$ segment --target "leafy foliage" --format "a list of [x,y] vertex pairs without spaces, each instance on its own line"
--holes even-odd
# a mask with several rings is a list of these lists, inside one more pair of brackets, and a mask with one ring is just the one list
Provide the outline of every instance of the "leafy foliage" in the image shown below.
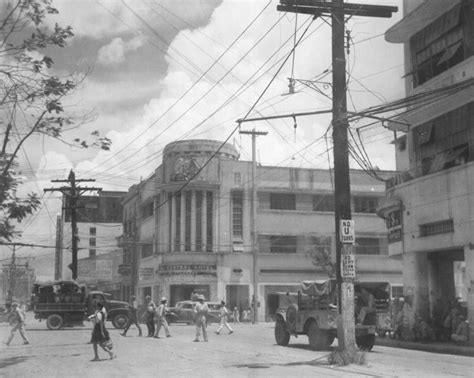
[[[0,3],[0,122],[3,140],[0,151],[0,240],[10,240],[19,234],[15,232],[16,222],[20,222],[39,207],[40,203],[37,195],[32,193],[23,198],[18,198],[16,194],[19,180],[15,175],[16,163],[18,153],[27,139],[36,134],[54,138],[66,143],[62,138],[63,132],[79,120],[65,112],[62,100],[74,91],[81,79],[71,75],[53,75],[54,60],[46,54],[56,48],[64,48],[73,35],[71,26],[63,27],[57,24],[49,27],[48,16],[59,13],[50,0],[8,0]],[[92,132],[93,142],[87,142],[78,138],[69,144],[83,148],[94,147],[109,150],[111,142],[108,138],[101,138],[98,132]]]

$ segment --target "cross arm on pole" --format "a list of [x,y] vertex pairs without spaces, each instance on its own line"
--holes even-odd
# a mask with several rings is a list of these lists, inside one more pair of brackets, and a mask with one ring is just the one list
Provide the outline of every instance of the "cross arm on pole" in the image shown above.
[[[321,14],[330,15],[334,9],[339,9],[340,5],[336,5],[330,1],[300,0],[280,0],[280,5],[276,6],[278,11],[282,11],[298,13],[315,14]],[[393,13],[398,12],[398,7],[394,6],[371,5],[367,4],[347,3],[342,5],[343,13],[348,15],[355,16],[377,17],[386,18],[391,18]]]

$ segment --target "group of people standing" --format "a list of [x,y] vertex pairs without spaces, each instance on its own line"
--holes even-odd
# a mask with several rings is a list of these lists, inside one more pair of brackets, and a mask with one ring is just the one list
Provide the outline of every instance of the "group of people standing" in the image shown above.
[[435,341],[453,341],[456,343],[467,344],[469,340],[469,324],[459,301],[448,301],[444,307],[439,299],[435,304],[430,319],[426,319],[421,316],[414,313],[410,298],[401,297],[395,299],[392,308],[392,318],[393,330],[392,337],[406,340],[426,342]]
[[[146,308],[142,318],[147,327],[148,331],[147,337],[159,338],[160,329],[164,329],[166,337],[171,337],[171,335],[166,317],[166,313],[167,297],[162,297],[158,306],[155,303],[150,296],[145,296]],[[208,342],[207,323],[209,308],[205,301],[204,295],[194,295],[192,299],[196,301],[193,311],[196,331],[194,342],[199,342],[201,338],[204,342]],[[139,333],[139,337],[143,335],[138,319],[138,304],[135,295],[132,295],[129,305],[130,311],[130,316],[129,321],[121,335],[125,337],[131,325],[135,325]],[[228,322],[228,317],[230,313],[223,300],[219,312],[220,322],[215,334],[220,334],[221,330],[226,327],[231,335],[234,332]],[[233,312],[234,324],[239,322],[237,307]]]

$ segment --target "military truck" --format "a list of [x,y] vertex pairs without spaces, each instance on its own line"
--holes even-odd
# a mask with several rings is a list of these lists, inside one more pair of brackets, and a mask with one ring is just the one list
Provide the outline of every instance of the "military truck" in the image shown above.
[[114,327],[120,329],[125,327],[130,317],[128,303],[109,299],[110,295],[100,291],[93,291],[88,289],[86,285],[80,284],[74,281],[57,281],[49,283],[34,284],[31,302],[36,319],[42,320],[46,320],[46,325],[48,329],[55,330],[68,326],[72,326],[80,324],[95,312],[95,304],[100,301],[104,304],[107,311],[107,320],[112,322]]
[[[325,350],[329,348],[337,336],[337,326],[338,318],[336,285],[334,280],[328,280],[324,281],[303,281],[301,289],[296,294],[292,293],[280,293],[288,298],[281,298],[281,302],[287,302],[290,297],[296,298],[296,302],[292,303],[287,306],[278,308],[275,315],[275,338],[278,345],[287,346],[291,336],[307,335],[310,347],[314,350]],[[366,350],[371,350],[375,343],[375,336],[376,326],[370,317],[366,316],[363,323],[355,325],[356,341],[359,348]]]

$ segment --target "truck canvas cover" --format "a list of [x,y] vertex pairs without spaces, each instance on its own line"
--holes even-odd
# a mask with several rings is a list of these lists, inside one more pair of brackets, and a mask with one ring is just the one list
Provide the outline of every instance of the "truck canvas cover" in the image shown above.
[[313,296],[317,296],[328,295],[334,290],[335,286],[335,280],[307,280],[302,282],[301,286],[302,288],[302,293],[308,295]]

